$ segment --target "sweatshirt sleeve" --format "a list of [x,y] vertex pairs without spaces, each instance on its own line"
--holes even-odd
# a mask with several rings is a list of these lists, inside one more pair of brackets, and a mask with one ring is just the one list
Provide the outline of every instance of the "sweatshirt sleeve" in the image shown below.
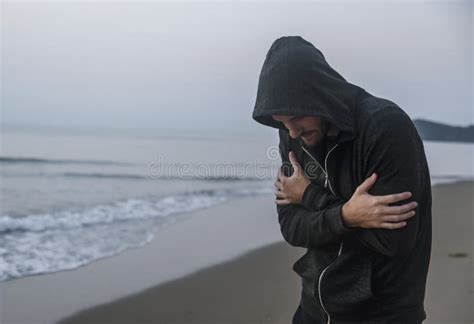
[[[316,193],[320,197],[321,192],[316,184],[311,184],[305,191],[302,205],[298,204],[277,205],[278,216],[281,232],[285,240],[291,245],[308,248],[313,248],[337,242],[346,234],[352,232],[353,229],[346,227],[342,220],[341,213],[341,209],[345,201],[336,197],[330,195],[326,195],[320,201],[325,207],[319,210],[313,210]],[[291,163],[289,162],[287,137],[280,130],[280,145],[279,145],[282,162],[282,171],[286,176],[290,176]]]
[[[413,194],[409,201],[418,201],[418,205],[415,209],[416,215],[406,221],[407,225],[399,229],[364,229],[356,232],[356,237],[365,245],[376,252],[389,256],[408,254],[415,245],[420,215],[419,216],[420,199],[422,195],[422,181],[428,171],[422,142],[409,116],[399,108],[388,107],[388,112],[375,118],[372,124],[376,125],[370,133],[366,135],[367,143],[364,149],[364,180],[374,172],[378,175],[377,180],[369,190],[370,195],[385,195],[409,191]],[[392,204],[392,206],[402,205],[409,202],[405,200]]]

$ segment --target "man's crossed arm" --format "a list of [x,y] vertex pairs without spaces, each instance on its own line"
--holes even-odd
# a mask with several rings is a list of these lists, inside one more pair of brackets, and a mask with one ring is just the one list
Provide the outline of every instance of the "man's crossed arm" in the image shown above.
[[[417,217],[413,217],[417,206],[417,202],[401,203],[411,197],[418,197],[420,189],[415,183],[399,182],[405,179],[416,179],[417,175],[413,173],[410,162],[396,166],[392,163],[393,155],[402,145],[406,149],[407,142],[403,142],[403,137],[395,138],[391,137],[391,143],[385,143],[389,149],[382,148],[380,143],[373,143],[370,147],[377,154],[373,167],[380,171],[378,176],[373,174],[360,185],[348,201],[335,196],[322,186],[311,182],[306,178],[294,156],[287,154],[287,148],[283,145],[284,141],[280,141],[280,150],[283,164],[275,183],[277,200],[277,208],[281,230],[286,241],[294,246],[307,247],[316,247],[340,241],[345,235],[352,233],[369,248],[381,254],[392,256],[409,252],[415,243],[416,234],[418,225]],[[294,171],[293,175],[289,176],[284,175],[282,170],[285,165],[291,164]],[[369,194],[369,189],[375,195]],[[390,132],[390,127],[385,129]]]

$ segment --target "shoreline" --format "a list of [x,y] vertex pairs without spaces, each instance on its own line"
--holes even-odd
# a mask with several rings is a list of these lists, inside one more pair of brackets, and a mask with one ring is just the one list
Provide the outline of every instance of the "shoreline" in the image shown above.
[[[255,197],[240,199],[195,213],[203,214],[236,213],[248,211],[260,215],[253,220],[264,218],[259,213],[265,213],[265,222],[256,227],[260,229],[269,227],[271,234],[267,234],[267,242],[243,254],[239,252],[231,258],[156,284],[149,280],[133,290],[122,281],[110,280],[128,286],[100,302],[95,301],[81,307],[69,307],[75,311],[55,317],[61,324],[82,323],[244,323],[289,323],[299,301],[299,279],[290,267],[304,253],[304,249],[292,247],[282,240],[273,206],[266,195]],[[428,317],[425,323],[472,323],[472,313],[470,302],[473,298],[472,245],[472,198],[474,181],[461,181],[454,183],[441,183],[432,186],[433,198],[433,243],[425,306]],[[71,278],[60,280],[61,274],[67,272],[81,272],[83,279],[106,278],[101,276],[107,269],[112,277],[116,277],[113,272],[121,262],[111,262],[107,267],[86,266],[73,270],[45,275],[32,276],[31,278],[49,277],[48,283],[65,284],[77,289],[82,283],[70,283]],[[143,266],[157,267],[158,263],[145,259],[156,246],[152,243],[135,251],[147,249],[148,253],[125,253],[111,258],[94,262],[98,265],[113,259],[119,259],[123,262],[128,259],[120,256],[124,254],[139,254],[138,260]],[[10,281],[11,287],[18,295],[18,300],[34,288],[29,284],[18,285],[14,282],[27,281],[28,277]],[[12,320],[17,316],[15,323],[40,323],[31,316],[42,307],[33,307],[29,316],[22,316],[18,313],[0,319]],[[133,275],[148,276],[154,274],[143,268],[137,267]],[[207,234],[201,228],[188,242]],[[453,208],[459,217],[454,223],[446,217],[453,215]],[[83,290],[81,300],[91,296],[91,291]],[[2,288],[0,295],[4,300],[8,291]],[[2,313],[13,303],[7,299]],[[261,231],[254,229],[252,235],[259,236]],[[35,306],[31,300],[26,302],[26,307]],[[169,259],[170,263],[181,261]],[[43,312],[48,303],[43,303]],[[63,296],[68,297],[67,289]]]

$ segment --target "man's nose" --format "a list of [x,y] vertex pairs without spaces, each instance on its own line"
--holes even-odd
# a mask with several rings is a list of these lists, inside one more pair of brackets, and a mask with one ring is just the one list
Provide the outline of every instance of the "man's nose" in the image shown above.
[[301,134],[301,130],[297,128],[290,128],[289,131],[289,135],[294,139],[298,138]]

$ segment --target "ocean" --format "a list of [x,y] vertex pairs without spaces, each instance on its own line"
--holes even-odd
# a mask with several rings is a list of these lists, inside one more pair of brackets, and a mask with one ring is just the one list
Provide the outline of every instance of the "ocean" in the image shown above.
[[[124,133],[114,133],[59,130],[7,128],[2,130],[0,163],[0,282],[33,275],[73,269],[147,244],[169,226],[176,226],[193,216],[193,212],[244,197],[273,193],[272,184],[280,162],[277,137],[256,138],[240,136],[211,137],[198,134],[183,134],[177,136]],[[433,184],[473,179],[473,144],[424,142]]]

